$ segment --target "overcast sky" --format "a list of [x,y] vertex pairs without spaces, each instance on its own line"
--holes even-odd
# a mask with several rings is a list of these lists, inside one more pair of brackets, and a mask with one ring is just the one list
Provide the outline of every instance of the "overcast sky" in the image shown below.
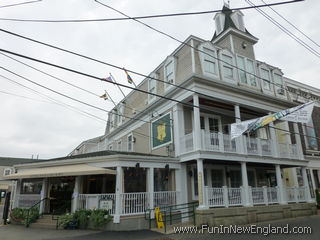
[[[104,134],[105,122],[92,118],[58,105],[5,79],[0,76],[0,90],[28,97],[29,99],[0,93],[0,156],[23,157],[39,156],[41,158],[52,158],[66,155],[84,140]],[[177,47],[178,43],[135,22],[131,21],[80,23],[41,23],[9,22],[0,20],[0,28],[8,30],[118,65],[147,75]],[[252,34],[260,39],[255,48],[256,59],[281,68],[285,75],[298,81],[320,88],[320,77],[319,58],[313,55],[254,10],[244,10],[244,19],[246,27]],[[43,0],[42,2],[7,8],[0,8],[0,18],[41,19],[79,19],[120,17],[120,15],[98,4],[92,0]],[[102,77],[107,77],[110,71],[119,83],[127,84],[124,73],[113,68],[14,37],[0,32],[0,47],[6,49]],[[223,0],[164,0],[158,1],[136,0],[100,0],[132,16],[221,9],[223,5]],[[215,30],[212,13],[206,15],[150,19],[143,21],[182,40],[186,39],[191,34],[207,40],[211,39]],[[39,83],[73,97],[108,110],[113,107],[112,103],[101,99],[53,79],[0,55],[0,65]],[[303,2],[275,7],[275,9],[313,39],[319,43],[320,34],[319,23],[320,0],[307,0]],[[60,78],[100,95],[102,95],[106,89],[117,103],[122,97],[121,93],[114,87],[98,81],[32,62],[21,59],[20,60]],[[1,69],[0,74],[34,89],[53,98],[105,119],[107,114],[64,98],[32,84]],[[297,35],[299,33],[269,10],[264,9]],[[231,0],[231,7],[248,6],[244,0]],[[24,1],[0,0],[0,6]],[[143,78],[132,75],[137,84]],[[302,38],[318,51],[320,49],[309,41]],[[262,4],[261,0],[254,0],[255,4]],[[125,94],[130,91],[124,88]],[[269,3],[276,1],[264,0]]]

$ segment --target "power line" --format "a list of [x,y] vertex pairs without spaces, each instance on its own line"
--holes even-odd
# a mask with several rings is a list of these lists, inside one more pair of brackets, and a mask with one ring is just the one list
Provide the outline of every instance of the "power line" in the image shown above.
[[[99,110],[103,111],[107,113],[111,112],[109,111],[104,109],[93,105],[83,101],[77,99],[69,96],[67,95],[50,88],[40,84],[27,78],[16,73],[8,69],[1,66],[0,67],[0,68],[12,74],[21,78],[45,89],[55,93],[64,97],[80,103],[96,109]],[[113,114],[126,117],[127,118],[128,118],[145,122],[149,122],[141,119],[139,119],[119,114],[115,112],[113,112]]]
[[5,8],[10,7],[23,5],[33,3],[40,2],[43,0],[37,0],[35,1],[31,1],[25,2],[14,4],[7,5],[1,6],[0,7],[1,8]]
[[[46,62],[21,55],[16,53],[12,53],[12,52],[6,50],[0,49],[0,51],[2,51],[15,55],[29,59],[34,61],[38,61],[44,64],[47,64],[55,67],[62,68],[65,70],[69,71],[90,77],[100,80],[101,80],[100,78],[84,73],[74,70],[70,69]],[[84,102],[73,98],[46,87],[33,81],[26,78],[7,69],[0,66],[0,68],[1,68],[13,74],[33,83],[46,89],[54,92],[58,94],[66,97],[71,99],[93,107],[106,112],[111,112],[100,108]],[[168,99],[179,103],[184,104],[190,107],[196,107],[200,109],[204,109],[204,107],[196,106],[186,103],[174,99],[166,98]],[[132,119],[145,122],[149,124],[152,124],[148,121],[147,121],[140,119],[130,117],[114,112],[112,113],[119,116],[123,116]],[[215,112],[225,116],[234,118],[235,119],[241,119],[241,118],[229,115],[221,112],[215,111]],[[268,126],[272,128],[282,131],[291,133],[290,131],[278,128]],[[122,130],[126,128],[124,127],[118,127],[118,130]],[[299,133],[298,134],[302,136],[307,136]],[[152,95],[158,95],[153,93],[152,93]],[[107,81],[103,79],[102,79],[103,81]],[[141,89],[137,89],[137,91],[140,90]],[[317,139],[319,138],[315,137],[313,137]],[[122,84],[117,83],[120,85]],[[166,97],[161,96],[164,98]]]
[[[255,7],[256,11],[257,11],[271,22],[281,30],[297,42],[313,54],[319,58],[320,58],[320,53],[295,35],[290,31],[269,15],[264,11],[260,9],[256,8]],[[256,6],[249,0],[245,0],[249,5],[254,6]]]
[[[108,18],[86,19],[66,19],[62,20],[36,19],[28,19],[6,18],[0,18],[0,20],[5,21],[25,22],[40,23],[73,23],[94,22],[102,22],[117,21],[130,20],[127,18]],[[137,16],[136,16],[132,18],[139,19],[159,18],[168,17],[174,17],[181,16],[198,15],[209,14],[221,12],[221,10],[213,10],[209,11],[187,12],[180,13],[176,13],[160,14],[155,15]],[[289,1],[273,3],[262,5],[258,5],[254,7],[249,6],[230,9],[235,11],[238,10],[245,10],[259,7],[259,8],[271,6],[281,5],[293,3],[301,1],[305,1],[303,0],[291,0],[293,1]]]
[[[99,117],[95,115],[77,108],[71,105],[64,103],[53,98],[34,89],[20,83],[14,80],[2,75],[0,75],[0,77],[9,81],[32,92],[36,93],[36,94],[46,98],[50,100],[51,102],[56,104],[67,108],[73,111],[75,110],[77,112],[88,117],[93,118],[96,120],[98,119],[100,121],[107,122],[106,120]],[[49,103],[48,101],[47,103]]]
[[[268,6],[271,10],[284,20],[299,32],[308,39],[312,42],[319,47],[320,47],[320,45],[310,37],[302,31],[287,19],[277,11],[273,8],[270,6]],[[267,4],[264,0],[260,0],[264,3]]]
[[13,93],[5,91],[0,90],[0,93],[3,93],[4,94],[13,96],[22,98],[34,101],[45,103],[51,103],[53,102],[44,101],[39,99],[31,98],[26,96]]

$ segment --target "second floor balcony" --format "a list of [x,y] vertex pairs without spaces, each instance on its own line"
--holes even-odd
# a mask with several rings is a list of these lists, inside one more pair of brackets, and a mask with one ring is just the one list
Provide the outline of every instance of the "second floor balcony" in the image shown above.
[[192,132],[181,137],[180,142],[180,154],[184,154],[193,152],[198,150],[203,151],[237,154],[245,155],[249,155],[265,157],[270,157],[292,159],[303,159],[303,153],[299,149],[298,144],[283,143],[279,143],[275,140],[271,139],[264,139],[252,137],[244,136],[235,139],[231,139],[230,134],[225,134],[221,132],[212,132],[204,130],[201,130],[201,140],[197,150],[194,138],[194,133]]

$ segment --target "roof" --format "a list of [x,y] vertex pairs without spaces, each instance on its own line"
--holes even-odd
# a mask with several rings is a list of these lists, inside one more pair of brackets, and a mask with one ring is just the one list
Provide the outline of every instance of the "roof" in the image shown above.
[[19,164],[30,163],[41,161],[43,161],[43,159],[36,159],[24,158],[20,158],[4,157],[0,157],[0,166],[11,166]]
[[120,155],[124,155],[143,156],[158,157],[173,158],[169,156],[164,156],[160,155],[150,154],[134,152],[116,151],[111,151],[107,150],[109,151],[101,151],[88,153],[76,155],[69,156],[58,158],[50,159],[46,161],[66,160],[69,159],[85,158],[103,156]]
[[[213,41],[215,39],[227,30],[227,29],[232,28],[237,29],[237,28],[233,21],[231,17],[231,15],[233,12],[230,8],[225,5],[224,4],[222,11],[222,12],[225,16],[224,29],[217,35],[215,30],[214,36],[213,36],[211,41]],[[245,33],[249,35],[254,38],[256,38],[248,31],[245,27]]]

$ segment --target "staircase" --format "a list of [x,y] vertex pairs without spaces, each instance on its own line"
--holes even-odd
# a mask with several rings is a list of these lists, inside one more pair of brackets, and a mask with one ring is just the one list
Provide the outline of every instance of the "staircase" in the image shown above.
[[50,229],[56,229],[57,220],[53,219],[52,220],[52,215],[41,215],[38,220],[30,225],[31,228],[35,228]]

